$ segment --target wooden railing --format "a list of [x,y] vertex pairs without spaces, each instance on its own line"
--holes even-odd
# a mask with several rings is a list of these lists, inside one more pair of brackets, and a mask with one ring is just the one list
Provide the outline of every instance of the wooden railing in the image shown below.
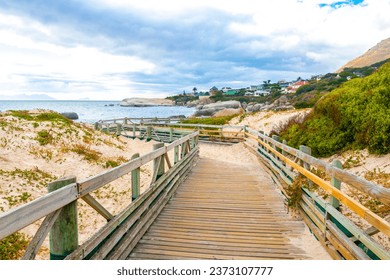
[[[341,169],[341,163],[336,162],[331,165],[310,155],[310,148],[303,146],[298,150],[279,142],[278,136],[269,137],[260,132],[247,128],[246,137],[252,140],[252,144],[247,141],[247,146],[253,150],[264,162],[277,182],[282,182],[286,186],[291,186],[297,178],[299,174],[308,179],[309,188],[303,186],[299,189],[302,193],[301,199],[297,202],[301,216],[317,238],[335,259],[390,259],[390,252],[370,236],[381,232],[386,236],[390,236],[390,223],[385,219],[380,217],[340,190],[341,181],[361,191],[386,205],[390,205],[390,190],[379,185],[375,184],[353,174]],[[339,211],[340,203],[372,226],[364,231]],[[317,186],[330,195],[330,200],[326,200],[310,189]],[[326,181],[313,173],[313,168],[321,170],[331,178],[331,182]],[[289,195],[285,192],[285,187],[282,186],[282,190],[289,200]]]
[[[23,259],[34,259],[45,238],[51,229],[51,259],[107,259],[123,259],[132,249],[157,216],[196,161],[198,156],[198,132],[193,132],[166,146],[162,142],[154,145],[155,150],[141,157],[137,154],[128,162],[101,174],[77,182],[75,178],[64,178],[49,184],[50,193],[31,202],[11,210],[0,215],[0,240],[40,219],[46,217],[25,252]],[[133,201],[117,215],[113,215],[96,200],[90,193],[129,173],[132,175],[131,186],[132,197]],[[76,202],[81,198],[107,220],[107,224],[83,244],[78,247],[77,224],[77,211]],[[150,187],[140,195],[140,167],[153,160],[153,172]],[[170,159],[167,152],[174,152]]]
[[131,138],[135,138],[167,142],[171,142],[196,130],[199,130],[199,140],[203,142],[212,142],[237,143],[244,140],[245,126],[230,126],[194,124],[186,124],[178,122],[180,119],[173,120],[169,119],[147,118],[143,119],[121,118],[123,119],[102,120],[95,123],[95,129],[109,133],[123,136]]

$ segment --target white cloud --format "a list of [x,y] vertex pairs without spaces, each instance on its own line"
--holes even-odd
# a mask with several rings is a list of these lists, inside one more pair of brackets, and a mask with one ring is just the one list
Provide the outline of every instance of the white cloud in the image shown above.
[[[44,78],[54,81],[45,81],[46,88],[58,93],[63,92],[64,98],[71,98],[71,93],[81,94],[100,87],[110,91],[127,91],[130,85],[128,79],[120,76],[130,73],[140,73],[152,74],[156,67],[154,63],[132,56],[119,55],[107,53],[93,47],[81,45],[70,47],[64,45],[52,43],[51,30],[34,21],[27,21],[17,17],[0,14],[0,59],[1,63],[0,74],[0,91],[5,92],[13,91],[17,93],[33,92],[33,82],[43,83]],[[94,83],[93,87],[84,85]]]
[[[249,44],[253,51],[257,45],[259,52],[268,49],[306,53],[312,59],[332,66],[329,67],[337,68],[349,60],[360,54],[381,40],[387,38],[390,33],[390,18],[388,14],[390,7],[390,1],[380,0],[365,0],[364,5],[346,6],[340,9],[334,9],[330,7],[320,8],[319,3],[334,3],[335,1],[310,0],[296,1],[285,1],[277,0],[267,4],[261,9],[252,11],[251,20],[246,23],[236,21],[230,23],[229,27],[232,33],[250,38],[259,38],[256,43]],[[344,54],[333,61],[326,61],[326,57],[336,57],[338,52]],[[317,46],[323,48],[320,52],[314,49]]]

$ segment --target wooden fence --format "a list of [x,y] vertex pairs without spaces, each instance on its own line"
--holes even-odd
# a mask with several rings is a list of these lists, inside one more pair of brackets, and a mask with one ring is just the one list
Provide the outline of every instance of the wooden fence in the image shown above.
[[[340,190],[341,181],[358,190],[385,204],[390,206],[390,190],[379,185],[375,184],[353,174],[341,169],[341,162],[336,162],[329,164],[310,155],[310,148],[303,146],[298,150],[279,142],[278,136],[269,137],[260,132],[247,128],[246,137],[252,140],[252,146],[248,141],[247,146],[253,150],[264,162],[277,182],[283,182],[284,186],[282,189],[288,200],[290,198],[285,190],[285,186],[291,186],[297,178],[299,174],[309,180],[307,186],[299,188],[302,193],[298,203],[300,214],[315,236],[324,246],[334,259],[390,259],[390,253],[370,236],[380,232],[390,237],[390,224],[387,220],[380,217]],[[368,229],[364,231],[348,218],[340,212],[340,204],[351,211],[371,225]],[[331,196],[327,201],[311,189],[315,189],[316,185]],[[312,172],[314,168],[321,170],[332,179],[328,182]]]
[[243,141],[244,139],[245,126],[227,126],[215,125],[189,124],[179,123],[180,119],[148,118],[143,119],[121,118],[123,119],[102,120],[95,123],[95,129],[103,131],[112,134],[120,135],[131,138],[135,138],[165,142],[171,142],[182,137],[183,135],[187,135],[195,130],[199,130],[199,142],[237,143]]
[[[166,146],[162,143],[155,144],[153,151],[141,157],[137,154],[128,162],[101,174],[76,182],[76,178],[64,178],[49,184],[50,193],[31,202],[11,210],[0,215],[0,239],[20,230],[40,219],[46,217],[25,252],[23,259],[34,259],[43,242],[50,230],[51,259],[115,259],[125,255],[133,248],[173,194],[175,190],[188,173],[198,157],[198,132],[193,132]],[[114,216],[97,201],[90,193],[129,173],[131,173],[132,180],[129,189],[132,193],[132,202],[118,214]],[[107,220],[107,224],[83,244],[78,247],[77,216],[77,208],[76,201],[81,198]],[[152,160],[154,164],[153,173],[150,187],[140,195],[140,167]],[[173,151],[173,164],[169,158],[168,152]]]

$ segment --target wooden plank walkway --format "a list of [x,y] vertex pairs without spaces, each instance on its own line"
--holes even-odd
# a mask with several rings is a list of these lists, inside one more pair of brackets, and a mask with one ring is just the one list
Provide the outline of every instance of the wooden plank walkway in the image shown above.
[[[291,243],[290,238],[300,238],[304,229],[304,223],[291,219],[285,208],[282,196],[276,191],[269,178],[263,178],[251,168],[215,160],[201,158],[187,179],[178,189],[177,193],[170,201],[128,257],[128,259],[291,259],[308,259],[306,252]],[[257,170],[262,167],[257,166]]]

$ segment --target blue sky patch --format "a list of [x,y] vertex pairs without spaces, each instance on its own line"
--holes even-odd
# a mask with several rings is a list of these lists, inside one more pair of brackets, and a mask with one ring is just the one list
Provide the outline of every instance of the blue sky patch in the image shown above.
[[339,1],[329,4],[323,3],[318,5],[322,8],[325,7],[331,7],[335,9],[342,8],[344,6],[351,6],[363,4],[364,0],[350,0],[348,1]]

